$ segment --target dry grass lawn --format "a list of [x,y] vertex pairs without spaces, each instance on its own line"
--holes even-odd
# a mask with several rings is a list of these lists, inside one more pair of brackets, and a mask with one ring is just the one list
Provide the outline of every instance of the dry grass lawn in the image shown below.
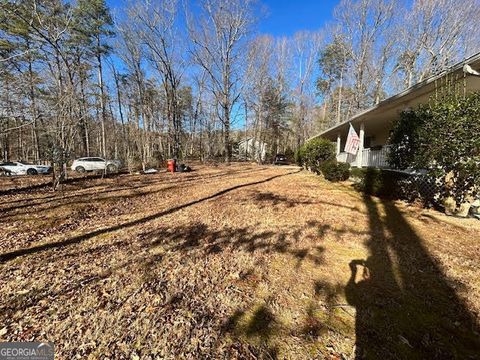
[[[196,171],[187,174],[123,175],[106,179],[83,179],[66,185],[65,191],[54,194],[41,186],[17,191],[1,191],[0,214],[0,341],[53,341],[59,359],[202,359],[207,358],[280,359],[480,359],[480,221],[448,218],[432,210],[423,210],[400,203],[365,197],[353,190],[351,184],[333,184],[293,167],[263,167],[245,164],[213,167],[196,166]],[[11,179],[1,179],[4,189],[14,186]]]

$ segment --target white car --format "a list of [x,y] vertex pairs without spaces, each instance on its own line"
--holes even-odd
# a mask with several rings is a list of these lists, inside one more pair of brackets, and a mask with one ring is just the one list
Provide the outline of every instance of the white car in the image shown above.
[[28,175],[47,174],[51,172],[51,166],[45,165],[40,165],[30,164],[23,162],[2,162],[0,165],[0,171],[7,175]]
[[109,172],[116,172],[120,167],[121,163],[117,160],[106,160],[102,158],[96,157],[85,157],[74,160],[71,166],[71,169],[77,172],[82,173],[86,171],[97,171],[102,170],[102,171],[106,170]]

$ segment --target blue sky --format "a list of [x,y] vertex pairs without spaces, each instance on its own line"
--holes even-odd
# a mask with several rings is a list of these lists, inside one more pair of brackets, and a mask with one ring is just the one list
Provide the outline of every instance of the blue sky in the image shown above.
[[[340,2],[338,0],[261,0],[259,4],[264,6],[266,11],[259,20],[258,25],[259,32],[276,36],[289,36],[298,31],[305,30],[318,30],[327,22],[331,20],[334,7]],[[118,8],[129,1],[127,0],[107,0],[108,5],[110,6],[113,13],[119,14]],[[192,2],[196,2],[196,0],[188,0]]]
[[[340,0],[259,0],[259,10],[263,9],[256,15],[259,16],[257,27],[258,33],[263,34],[268,34],[276,37],[283,36],[291,36],[298,31],[307,30],[319,30],[332,19],[333,11]],[[120,18],[124,16],[122,9],[125,5],[136,0],[106,0],[111,10],[114,17],[119,16]],[[231,125],[235,128],[243,128],[243,109],[239,114],[234,110],[234,115],[240,115],[238,119]],[[191,3],[198,3],[198,0],[185,0]],[[195,6],[190,6],[190,10],[195,8]]]
[[340,2],[335,0],[309,0],[305,1],[295,0],[263,0],[262,2],[267,8],[267,16],[259,21],[259,29],[260,33],[266,33],[277,36],[286,36],[293,35],[296,31],[307,30],[317,30],[322,27],[325,23],[331,20],[334,7]]

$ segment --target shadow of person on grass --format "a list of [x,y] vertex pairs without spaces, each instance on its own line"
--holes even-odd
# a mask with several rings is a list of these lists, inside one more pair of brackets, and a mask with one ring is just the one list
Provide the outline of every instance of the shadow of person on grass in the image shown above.
[[370,236],[366,244],[370,254],[367,260],[354,260],[350,261],[351,276],[345,288],[347,302],[356,308],[356,359],[480,359],[480,329],[478,321],[457,293],[459,285],[454,286],[443,272],[439,264],[424,245],[422,238],[418,235],[393,202],[385,200],[377,200],[366,194],[364,200],[367,208],[369,219]]

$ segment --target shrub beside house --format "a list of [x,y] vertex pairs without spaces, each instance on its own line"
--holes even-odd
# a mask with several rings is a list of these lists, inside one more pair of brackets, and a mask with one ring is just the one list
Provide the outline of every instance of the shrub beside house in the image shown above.
[[344,181],[348,179],[350,175],[350,164],[342,163],[337,162],[335,152],[335,144],[329,140],[322,138],[315,138],[304,144],[297,152],[295,157],[298,165],[310,170],[318,175],[322,174],[328,181]]
[[[396,191],[387,193],[391,197],[403,197],[409,200],[420,199],[424,204],[445,206],[447,213],[458,214],[466,214],[471,203],[480,209],[479,189],[480,115],[478,106],[480,95],[480,52],[442,71],[382,101],[368,109],[361,111],[314,136],[311,140],[322,138],[336,142],[336,160],[360,169],[354,171],[360,188],[378,194],[389,188]],[[352,127],[355,131],[358,139],[358,152],[344,151]],[[379,169],[372,172],[371,168]]]
[[351,175],[356,179],[358,189],[372,195],[401,198],[409,200],[421,200],[426,204],[443,205],[447,214],[467,216],[472,205],[478,209],[480,192],[480,92],[472,92],[464,97],[452,92],[440,97],[432,98],[430,102],[402,112],[398,120],[394,122],[389,140],[390,151],[388,158],[389,169],[355,168],[351,171],[349,164],[335,161],[335,143],[323,138],[314,138],[301,147],[297,153],[298,164],[332,181],[344,181]]
[[388,160],[391,167],[397,169],[406,169],[425,170],[427,176],[434,179],[436,186],[437,198],[445,207],[446,213],[466,216],[472,204],[480,193],[480,92],[474,92],[464,96],[452,93],[442,97],[434,98],[427,104],[421,105],[414,109],[402,112],[399,119],[394,123],[390,139],[391,149]]

